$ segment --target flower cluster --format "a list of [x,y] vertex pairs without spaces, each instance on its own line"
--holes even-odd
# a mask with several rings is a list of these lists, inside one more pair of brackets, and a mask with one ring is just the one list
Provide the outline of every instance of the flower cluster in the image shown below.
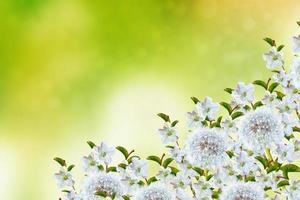
[[[300,141],[299,137],[300,127],[300,57],[300,35],[292,37],[292,48],[294,55],[290,66],[286,66],[283,56],[283,45],[277,46],[275,41],[269,37],[264,39],[271,47],[270,51],[262,55],[270,72],[270,77],[267,81],[257,80],[249,84],[238,82],[235,88],[226,88],[225,91],[232,97],[229,102],[216,103],[208,96],[202,101],[195,97],[191,98],[195,105],[193,110],[187,113],[187,135],[185,140],[181,143],[178,136],[177,120],[171,120],[169,116],[163,113],[157,114],[163,121],[162,128],[158,130],[162,142],[166,147],[166,152],[158,156],[152,155],[144,159],[135,154],[134,150],[130,151],[121,146],[112,147],[103,142],[98,145],[90,141],[87,142],[91,149],[90,154],[83,157],[84,178],[81,183],[76,184],[71,173],[75,165],[67,165],[66,161],[57,157],[53,159],[60,164],[61,168],[55,175],[64,200],[99,200],[104,199],[131,200],[209,200],[213,199],[230,200],[278,200],[283,199],[300,200],[300,181],[294,176],[300,169],[295,163],[300,157]],[[150,175],[148,171],[148,162],[153,162],[157,164],[157,173]],[[112,164],[113,156],[117,153],[121,153],[124,158],[119,164]],[[255,89],[260,90],[264,95],[260,98],[255,98]]]

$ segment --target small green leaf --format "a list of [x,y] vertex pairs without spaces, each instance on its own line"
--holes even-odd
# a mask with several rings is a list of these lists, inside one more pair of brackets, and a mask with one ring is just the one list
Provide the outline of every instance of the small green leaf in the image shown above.
[[230,94],[232,94],[233,90],[232,88],[225,88],[224,91]]
[[167,168],[170,163],[175,159],[172,158],[169,158],[165,159],[162,165],[164,168]]
[[200,100],[199,99],[195,97],[191,97],[192,101],[196,104],[200,102]]
[[269,166],[269,165],[268,161],[266,157],[258,156],[255,157],[256,159],[257,160],[262,164],[265,169]]
[[72,165],[68,166],[67,171],[71,171],[75,166],[73,163]]
[[276,91],[277,95],[277,98],[281,100],[282,100],[282,98],[286,95],[279,91]]
[[255,181],[255,177],[253,176],[247,176],[245,179],[246,182],[250,182],[248,181],[254,182]]
[[161,159],[159,157],[155,156],[149,156],[148,155],[147,160],[150,160],[156,162],[160,165],[161,165]]
[[103,197],[107,197],[108,196],[106,192],[100,191],[98,191],[94,193],[94,195]]
[[95,144],[91,141],[87,141],[87,143],[90,147],[92,149],[97,145]]
[[268,89],[271,94],[276,88],[279,84],[280,83],[275,82],[271,84]]
[[297,165],[293,164],[285,164],[287,165],[283,165],[280,169],[282,170],[283,174],[283,176],[287,179],[289,179],[288,173],[291,172],[300,172],[300,169]]
[[278,181],[277,188],[278,188],[288,185],[289,185],[289,181],[287,180],[283,180],[279,182]]
[[203,171],[202,169],[198,167],[194,167],[193,170],[196,171],[201,177],[204,173],[204,169]]
[[161,118],[166,122],[170,122],[170,117],[167,115],[163,113],[158,113],[157,115]]
[[228,112],[230,115],[232,113],[232,109],[230,104],[225,102],[220,102],[220,105],[224,107]]
[[233,120],[239,117],[244,115],[244,113],[240,111],[236,111],[238,112],[234,112],[231,116],[231,117]]
[[117,172],[117,168],[113,166],[112,166],[108,168],[107,171],[108,172]]
[[180,121],[176,120],[171,123],[171,127],[177,126],[175,125]]
[[277,51],[281,51],[284,47],[284,45],[281,45],[277,47]]
[[127,165],[124,163],[120,163],[118,166],[124,169],[126,169]]
[[268,37],[267,37],[262,40],[266,41],[270,46],[276,46],[275,40],[272,39]]
[[299,27],[300,25],[300,21],[298,21],[296,22]]
[[130,197],[129,197],[125,195],[124,195],[121,197],[125,200],[130,200]]
[[227,154],[231,159],[234,155],[235,154],[231,151],[226,151]]
[[167,166],[171,169],[171,173],[174,175],[175,175],[180,171],[176,168],[171,166]]
[[152,183],[157,181],[156,177],[152,176],[154,177],[149,178],[147,181],[148,185],[150,185]]
[[261,101],[257,101],[259,102],[256,102],[253,106],[254,110],[255,109],[259,107],[264,105],[263,104]]
[[135,155],[133,156],[132,156],[127,159],[129,164],[130,163],[131,163],[133,159],[134,158],[141,159],[139,156]]
[[127,159],[129,155],[129,154],[126,148],[121,146],[117,146],[116,149],[118,150],[124,155],[125,159]]
[[64,159],[57,157],[56,156],[53,160],[60,164],[62,167],[66,166],[66,161]]
[[267,90],[267,85],[264,81],[260,80],[255,80],[253,83],[253,84],[258,85],[262,87]]
[[296,126],[294,128],[293,126],[293,131],[296,132],[300,132],[300,128]]

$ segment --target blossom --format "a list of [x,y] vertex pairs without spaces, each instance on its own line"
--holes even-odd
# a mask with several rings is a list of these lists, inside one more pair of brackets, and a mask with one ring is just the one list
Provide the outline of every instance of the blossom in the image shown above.
[[116,198],[120,198],[123,194],[124,189],[120,179],[117,175],[118,174],[110,173],[100,173],[92,176],[88,176],[83,184],[82,190],[83,200],[94,200],[105,199],[98,195],[97,194],[97,193],[101,193],[106,195],[110,197],[115,196]]
[[196,109],[191,112],[188,112],[187,115],[187,123],[188,127],[192,129],[197,128],[203,127],[202,121],[204,120],[204,119],[200,114],[198,110],[199,109]]
[[145,160],[135,159],[128,165],[127,169],[130,176],[131,177],[137,179],[142,178],[146,178],[148,173],[148,161]]
[[170,148],[169,152],[172,157],[177,163],[181,163],[183,161],[184,157],[186,154],[185,150],[183,149],[181,149],[177,146],[173,146],[175,147]]
[[278,51],[277,50],[275,47],[272,47],[270,51],[264,54],[263,53],[263,58],[266,62],[266,67],[269,69],[274,69],[276,67],[280,67],[284,65],[284,62],[282,57],[283,57],[282,53]]
[[285,192],[287,195],[289,200],[300,200],[300,181],[298,180],[290,180],[290,184],[286,187],[286,192]]
[[109,146],[103,142],[99,145],[101,146],[95,146],[93,149],[93,155],[96,161],[100,162],[104,162],[107,165],[111,163],[112,162],[112,158],[115,152],[115,148]]
[[289,114],[297,108],[297,103],[291,98],[287,96],[285,96],[279,104],[278,107],[281,113],[289,113]]
[[214,119],[216,114],[219,109],[219,104],[215,103],[213,103],[212,99],[209,97],[205,97],[204,101],[202,102],[198,102],[196,106],[199,111],[201,116],[205,119],[206,117],[210,120]]
[[137,193],[133,199],[136,200],[175,200],[176,196],[176,194],[170,189],[163,185],[153,184],[143,188]]
[[264,200],[264,193],[263,189],[258,186],[257,184],[248,182],[246,183],[239,183],[233,184],[225,188],[221,195],[220,199],[223,200]]
[[232,97],[235,102],[239,104],[243,105],[247,103],[251,103],[254,99],[253,92],[254,92],[254,88],[253,84],[246,84],[242,82],[238,82],[236,89],[232,92]]
[[289,82],[291,78],[289,74],[287,74],[284,70],[280,70],[278,73],[276,73],[272,76],[275,82],[280,83],[281,86],[286,87],[287,87]]
[[291,65],[291,71],[290,73],[293,85],[298,89],[300,88],[300,57],[295,57],[293,60],[292,64]]
[[99,171],[98,165],[99,163],[97,162],[92,154],[91,154],[87,156],[85,156],[82,158],[84,171],[89,174],[91,173],[95,173]]
[[283,137],[279,115],[271,110],[266,108],[262,108],[252,111],[248,112],[246,115],[242,116],[239,127],[239,134],[243,142],[244,142],[256,152],[262,152],[264,149],[272,146],[272,144],[282,141]]
[[277,99],[277,94],[273,92],[271,94],[268,90],[267,92],[266,90],[265,95],[262,99],[261,102],[268,107],[272,108],[276,107],[279,103],[280,102],[278,98]]
[[170,144],[168,143],[176,142],[178,138],[177,134],[177,130],[176,127],[171,126],[169,123],[165,123],[162,129],[159,129],[159,133],[161,137],[161,141],[165,144]]
[[226,151],[228,147],[227,139],[221,131],[210,129],[203,129],[205,128],[194,131],[188,138],[186,146],[187,150],[187,158],[190,163],[196,166],[199,166],[205,168],[209,168],[218,166],[223,163],[227,156]]
[[221,126],[224,130],[225,132],[229,133],[233,133],[237,131],[238,130],[237,127],[236,122],[230,117],[228,117],[221,122]]
[[299,52],[300,50],[300,35],[292,37],[292,48],[295,53]]
[[61,188],[72,187],[74,185],[74,181],[70,172],[68,172],[65,168],[61,168],[58,173],[54,173],[56,174],[54,175],[57,181],[58,187]]

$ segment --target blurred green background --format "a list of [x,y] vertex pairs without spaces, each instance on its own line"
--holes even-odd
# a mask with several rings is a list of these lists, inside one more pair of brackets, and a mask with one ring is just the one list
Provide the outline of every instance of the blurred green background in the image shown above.
[[60,156],[77,165],[76,172],[80,172],[80,162],[82,155],[89,151],[85,140],[92,140],[98,143],[103,140],[114,145],[121,145],[134,148],[143,155],[159,152],[162,148],[156,130],[162,122],[154,115],[159,112],[164,112],[181,121],[180,127],[184,128],[185,113],[194,106],[188,97],[195,96],[202,98],[207,95],[218,101],[229,98],[222,90],[225,86],[233,87],[239,79],[246,82],[269,76],[261,56],[268,47],[261,39],[266,36],[274,37],[280,43],[288,44],[285,51],[289,50],[291,36],[300,32],[295,23],[299,18],[300,2],[295,0],[266,1],[254,0],[244,1],[222,0],[129,0],[125,1],[111,0],[86,1],[82,0],[0,0],[0,174],[0,198],[7,200],[49,200],[58,199],[58,194],[53,176],[58,167],[51,159],[55,156]]

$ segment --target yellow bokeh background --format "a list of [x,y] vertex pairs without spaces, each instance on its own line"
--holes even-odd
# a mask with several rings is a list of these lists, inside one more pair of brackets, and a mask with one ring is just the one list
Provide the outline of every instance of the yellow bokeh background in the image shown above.
[[285,48],[286,58],[290,57],[289,53],[291,36],[300,33],[300,28],[294,23],[300,19],[300,2],[295,0],[251,1],[217,0],[130,0],[94,1],[72,0],[0,0],[0,7],[0,196],[3,200],[49,200],[58,199],[58,192],[53,176],[58,167],[51,159],[55,156],[60,156],[77,165],[74,170],[79,174],[81,156],[89,150],[84,141],[91,140],[98,143],[103,140],[113,145],[121,145],[134,148],[143,155],[151,153],[155,154],[163,149],[156,131],[162,122],[154,115],[159,112],[169,113],[173,119],[179,119],[181,130],[185,127],[185,113],[194,106],[188,97],[192,96],[202,97],[211,96],[218,102],[229,97],[221,90],[225,87],[232,87],[240,80],[247,82],[257,79],[265,79],[270,75],[264,67],[261,54],[269,48],[261,39],[266,36],[274,37],[278,43],[287,44]]

